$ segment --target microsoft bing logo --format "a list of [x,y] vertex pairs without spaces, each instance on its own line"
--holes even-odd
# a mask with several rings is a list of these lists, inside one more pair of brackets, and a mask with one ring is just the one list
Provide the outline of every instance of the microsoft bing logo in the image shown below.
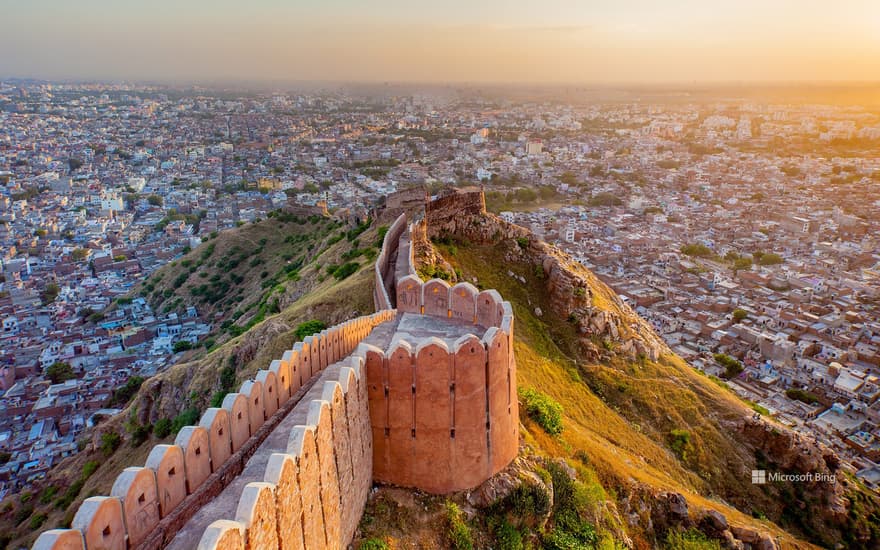
[[752,470],[752,484],[766,484],[766,470]]

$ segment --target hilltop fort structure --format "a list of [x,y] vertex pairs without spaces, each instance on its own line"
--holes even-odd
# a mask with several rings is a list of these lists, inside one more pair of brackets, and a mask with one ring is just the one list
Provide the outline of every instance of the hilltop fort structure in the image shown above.
[[432,222],[453,219],[456,212],[486,213],[481,191],[427,201],[420,220],[408,220],[404,212],[389,227],[374,269],[376,312],[329,328],[300,342],[224,399],[221,407],[206,410],[197,426],[183,427],[173,445],[156,445],[143,467],[128,467],[117,477],[109,496],[87,497],[74,517],[71,528],[45,531],[34,544],[34,550],[111,550],[172,548],[177,550],[294,549],[345,548],[353,538],[373,481],[442,494],[475,488],[507,466],[517,455],[519,422],[516,393],[516,366],[513,350],[514,317],[511,306],[494,290],[480,291],[467,281],[453,286],[439,279],[421,280],[413,267],[413,236],[423,237]]

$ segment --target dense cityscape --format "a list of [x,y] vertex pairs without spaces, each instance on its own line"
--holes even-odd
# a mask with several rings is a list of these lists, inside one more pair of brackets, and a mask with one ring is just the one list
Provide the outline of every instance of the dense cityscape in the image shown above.
[[79,439],[96,420],[119,411],[126,385],[159,372],[216,333],[231,311],[204,318],[196,306],[183,303],[154,312],[146,296],[131,292],[138,282],[221,231],[261,219],[283,209],[310,208],[332,216],[384,200],[392,192],[419,186],[434,194],[447,186],[484,186],[489,209],[561,247],[591,269],[655,326],[674,352],[754,404],[755,409],[837,449],[868,485],[880,486],[880,320],[880,198],[880,160],[868,153],[880,142],[880,113],[836,104],[770,103],[725,96],[651,95],[605,101],[510,100],[479,93],[445,90],[430,93],[282,92],[266,94],[126,85],[7,81],[0,83],[0,238],[2,242],[0,406],[1,496],[39,479],[63,457],[76,453]]

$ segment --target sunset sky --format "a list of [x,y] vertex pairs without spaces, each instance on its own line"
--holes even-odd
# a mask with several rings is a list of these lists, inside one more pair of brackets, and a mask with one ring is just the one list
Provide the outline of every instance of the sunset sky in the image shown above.
[[145,3],[122,0],[0,0],[3,28],[0,34],[0,77],[213,80],[584,83],[778,81],[873,81],[880,78],[880,0],[451,0],[424,2],[399,0],[153,0]]

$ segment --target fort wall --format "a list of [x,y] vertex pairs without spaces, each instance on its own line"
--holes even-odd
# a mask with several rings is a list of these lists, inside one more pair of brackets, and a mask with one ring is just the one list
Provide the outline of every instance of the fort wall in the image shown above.
[[[225,397],[221,407],[206,409],[198,425],[182,428],[173,444],[156,445],[143,467],[126,468],[117,479],[109,497],[88,497],[73,519],[72,529],[46,531],[34,544],[39,550],[84,549],[124,550],[161,548],[217,550],[254,548],[279,549],[344,548],[352,541],[373,480],[441,494],[474,488],[509,464],[517,455],[519,429],[513,344],[513,309],[495,290],[479,290],[468,282],[451,286],[438,278],[422,282],[414,268],[412,239],[425,237],[425,222],[409,226],[403,214],[389,226],[376,264],[374,298],[378,313],[349,321],[306,338]],[[462,208],[477,213],[486,210],[481,193],[462,193],[427,203],[425,217],[451,221]],[[388,323],[367,340],[382,347],[363,342],[382,323]],[[416,321],[401,329],[405,320]]]
[[390,295],[393,291],[394,285],[394,273],[393,269],[396,259],[400,239],[407,228],[406,216],[402,213],[388,229],[383,240],[383,245],[375,264],[374,271],[375,275],[374,296],[374,303],[377,311],[394,308]]
[[[372,457],[368,405],[362,371],[363,353],[351,355],[376,326],[395,318],[394,310],[387,310],[357,318],[307,338],[257,374],[255,380],[245,381],[238,392],[226,395],[221,408],[207,408],[198,425],[183,427],[173,443],[154,446],[144,467],[127,467],[115,480],[109,497],[90,497],[79,507],[70,529],[46,531],[37,540],[33,548],[48,550],[75,548],[111,550],[162,548],[195,512],[223,490],[240,473],[259,445],[284,417],[306,407],[310,424],[292,440],[291,464],[280,458],[270,463],[264,484],[246,490],[242,495],[236,521],[219,524],[205,532],[202,543],[213,539],[217,544],[205,548],[234,548],[238,542],[252,548],[277,547],[263,545],[277,521],[290,522],[288,504],[277,497],[291,494],[294,483],[298,494],[315,494],[320,508],[311,510],[304,520],[311,526],[317,513],[328,519],[320,535],[332,548],[352,539],[368,493],[372,469]],[[314,384],[322,384],[322,401],[301,400]],[[311,468],[321,476],[311,480],[299,474]],[[283,548],[302,548],[285,544]]]
[[[471,328],[452,344],[437,338],[398,338],[391,349],[368,348],[365,359],[373,449],[373,475],[375,480],[441,494],[474,488],[509,464],[517,454],[519,429],[515,363],[513,355],[513,315],[511,306],[494,290],[480,291],[470,283],[459,283],[453,286],[438,278],[424,282],[409,268],[408,274],[396,282],[396,302],[399,313],[436,317]],[[400,255],[412,253],[401,246]]]

